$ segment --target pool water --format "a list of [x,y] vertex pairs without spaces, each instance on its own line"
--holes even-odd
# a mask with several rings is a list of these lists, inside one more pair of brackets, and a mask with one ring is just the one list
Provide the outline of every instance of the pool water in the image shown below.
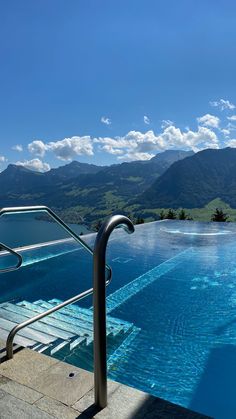
[[[113,270],[113,279],[107,291],[107,310],[113,316],[132,323],[139,329],[138,333],[109,358],[109,374],[110,378],[197,411],[221,419],[236,418],[236,399],[234,394],[236,370],[236,226],[232,223],[197,223],[190,221],[163,221],[136,226],[135,234],[129,236],[120,229],[114,232],[109,244],[107,258]],[[1,302],[18,297],[30,301],[54,298],[64,300],[91,286],[92,282],[91,255],[82,253],[78,247],[66,252],[51,252],[49,258],[43,258],[27,264],[19,271],[5,274],[0,277],[1,285]],[[79,306],[90,307],[92,303],[91,297],[80,301]],[[79,358],[75,353],[65,360],[79,365]],[[95,235],[89,235],[82,237],[92,246]],[[61,247],[66,246],[68,251],[68,244],[62,243]]]

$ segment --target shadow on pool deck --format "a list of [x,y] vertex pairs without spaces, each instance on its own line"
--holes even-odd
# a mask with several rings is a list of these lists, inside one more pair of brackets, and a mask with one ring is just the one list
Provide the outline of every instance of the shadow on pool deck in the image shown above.
[[189,407],[191,409],[203,412],[206,414],[210,414],[216,419],[236,419],[236,399],[235,388],[236,366],[236,346],[228,344],[212,349],[203,373],[194,396]]

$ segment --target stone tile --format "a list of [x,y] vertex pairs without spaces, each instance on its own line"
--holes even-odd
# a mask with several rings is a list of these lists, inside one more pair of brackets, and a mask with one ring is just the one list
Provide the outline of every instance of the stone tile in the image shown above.
[[75,419],[79,417],[82,419],[83,417],[86,418],[86,417],[82,415],[78,416],[78,412],[73,409],[68,407],[60,402],[57,401],[47,397],[45,396],[39,400],[34,404],[43,411],[48,413],[54,416],[59,419]]
[[29,349],[25,349],[14,355],[14,358],[1,364],[0,367],[0,374],[9,378],[21,384],[24,384],[31,387],[31,382],[34,381],[37,376],[59,362],[58,360],[49,357],[36,352]]
[[129,419],[133,418],[138,419],[168,419],[172,418],[179,419],[203,419],[207,417],[196,413],[158,398],[149,395],[133,388],[110,381],[108,383],[108,406],[99,412],[94,405],[94,398],[93,391],[89,391],[83,398],[76,402],[72,407],[85,414],[86,414],[88,418],[105,419]]
[[[36,377],[34,381],[31,381],[31,387],[42,393],[59,401],[69,406],[73,404],[85,394],[93,387],[93,374],[84,370],[75,367],[70,365],[63,362],[59,362],[61,363],[54,365],[50,368],[42,372]],[[73,377],[70,378],[69,374],[74,373]]]
[[[94,404],[94,389],[92,389],[88,392],[72,406],[72,407],[80,412],[83,412],[89,416],[94,415],[99,412],[98,411]],[[116,391],[121,384],[112,381],[108,381],[108,400],[110,400],[112,396]]]
[[0,388],[0,399],[4,397],[5,397],[6,393],[2,390]]
[[2,376],[0,376],[0,389],[14,396],[15,397],[32,404],[36,401],[43,397],[43,395],[34,390],[30,389],[30,388],[9,379],[9,378]]
[[0,418],[3,419],[56,419],[52,416],[45,412],[42,412],[39,408],[24,401],[20,400],[5,392],[0,389]]

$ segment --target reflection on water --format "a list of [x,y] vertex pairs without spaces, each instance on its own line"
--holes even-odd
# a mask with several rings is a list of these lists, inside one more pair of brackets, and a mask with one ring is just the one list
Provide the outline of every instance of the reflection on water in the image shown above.
[[161,230],[167,233],[176,234],[190,235],[192,236],[196,235],[197,236],[209,236],[222,235],[233,234],[233,232],[228,230],[220,231],[214,230],[216,231],[204,232],[184,231],[176,229],[166,229],[162,228]]

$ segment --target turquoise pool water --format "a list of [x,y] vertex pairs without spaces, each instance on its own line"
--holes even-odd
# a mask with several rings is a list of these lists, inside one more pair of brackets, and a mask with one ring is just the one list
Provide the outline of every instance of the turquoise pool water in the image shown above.
[[[137,226],[134,234],[129,236],[121,230],[114,232],[108,248],[108,261],[113,269],[113,280],[107,291],[107,309],[111,315],[135,324],[139,331],[136,335],[117,350],[109,359],[109,377],[200,412],[221,419],[236,418],[236,399],[234,394],[236,370],[236,225],[228,223],[199,223],[184,221],[164,221]],[[67,241],[43,247],[38,247],[25,252],[25,266],[19,271],[1,275],[1,301],[20,298],[30,301],[55,298],[63,300],[91,286],[92,281],[91,256],[85,253],[76,245]],[[80,357],[75,351],[65,359],[69,362],[80,365]],[[80,301],[81,306],[90,307],[92,303],[91,298]],[[93,245],[95,235],[83,236],[89,244]]]

